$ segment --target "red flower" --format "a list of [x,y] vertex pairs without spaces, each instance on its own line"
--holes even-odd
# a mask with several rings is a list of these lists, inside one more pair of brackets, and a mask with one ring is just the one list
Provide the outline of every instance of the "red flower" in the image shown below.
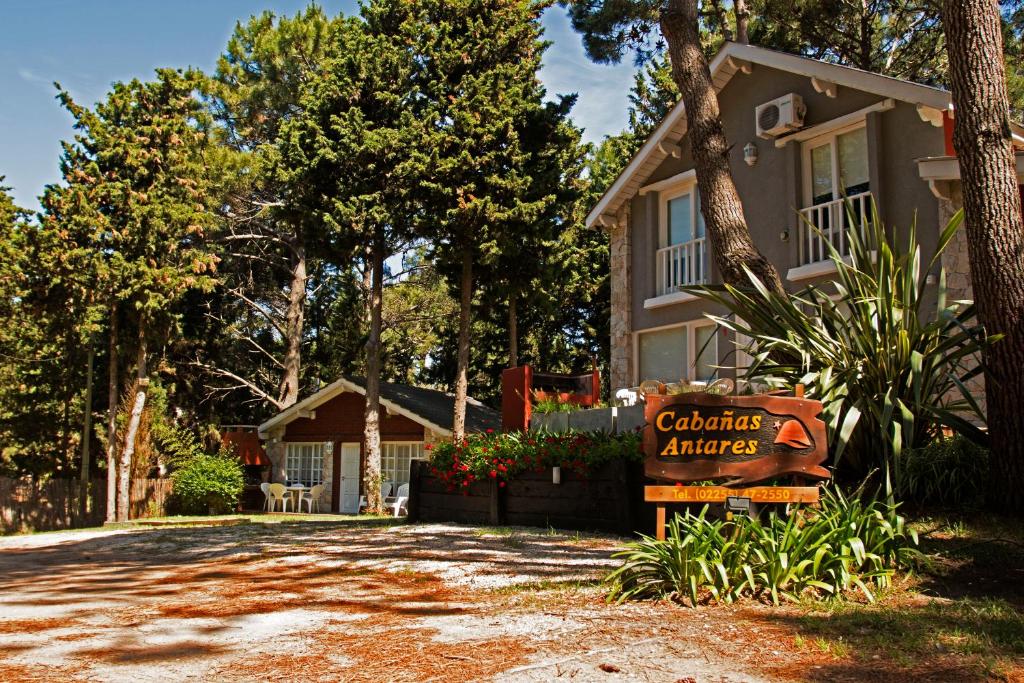
[[676,482],[675,485],[677,487],[681,487],[684,485],[680,482]]
[[491,471],[490,469],[489,476],[492,478],[496,478],[497,474],[497,471],[492,469]]
[[428,450],[432,450],[434,445],[429,443],[425,445],[425,449]]
[[487,434],[491,434],[495,431],[491,428],[487,428],[486,431]]
[[505,487],[505,485],[506,485],[504,481],[501,481],[498,483],[499,487]]
[[469,480],[466,480],[462,482],[462,486],[464,487],[468,487],[469,485]]

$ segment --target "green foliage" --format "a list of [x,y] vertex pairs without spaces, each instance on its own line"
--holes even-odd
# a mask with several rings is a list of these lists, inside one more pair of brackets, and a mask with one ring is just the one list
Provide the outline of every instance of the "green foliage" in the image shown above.
[[500,487],[517,475],[531,470],[538,471],[557,466],[584,479],[591,471],[617,459],[634,462],[642,460],[640,434],[633,432],[612,435],[600,432],[588,433],[567,432],[553,435],[524,432],[469,434],[461,443],[444,442],[427,448],[432,450],[430,461],[433,474],[442,480],[451,491],[467,489],[475,481],[497,480]]
[[671,597],[692,606],[710,601],[729,603],[745,595],[779,604],[781,600],[798,601],[805,595],[841,597],[856,589],[871,602],[877,589],[888,587],[896,570],[909,568],[919,556],[916,533],[906,527],[895,506],[878,501],[863,501],[860,490],[847,497],[837,489],[824,490],[820,509],[802,508],[785,517],[773,508],[763,522],[756,518],[737,517],[731,522],[709,519],[707,505],[697,514],[676,515],[669,523],[665,541],[646,536],[615,555],[624,563],[608,575],[609,600],[620,600]]
[[[941,255],[961,223],[960,214],[941,232],[935,256],[924,265],[914,225],[900,238],[887,232],[875,212],[863,235],[852,229],[845,233],[851,252],[846,259],[829,244],[830,258],[836,267],[834,294],[813,285],[793,295],[778,295],[767,290],[749,271],[750,287],[742,289],[728,285],[721,289],[704,286],[691,291],[726,308],[732,317],[708,316],[721,325],[750,337],[752,362],[745,379],[784,388],[804,383],[808,397],[821,400],[836,463],[845,455],[856,475],[863,476],[876,467],[883,470],[888,483],[899,480],[900,454],[906,449],[922,446],[936,437],[942,427],[950,427],[981,442],[985,435],[966,418],[981,419],[981,411],[964,383],[981,371],[973,364],[986,340],[976,322],[973,304],[948,300],[944,273],[938,266]],[[938,273],[937,293],[927,281],[929,273]]]
[[989,473],[989,450],[960,435],[941,437],[926,446],[909,450],[904,455],[899,478],[896,484],[898,495],[905,500],[912,500],[923,505],[936,505],[954,508],[976,505],[984,501]]
[[752,0],[751,5],[753,19],[750,29],[751,43],[922,83],[939,85],[945,82],[948,68],[938,3],[923,3],[916,0],[873,0],[869,3],[825,2],[818,0]]
[[241,495],[244,485],[243,470],[237,458],[224,452],[212,455],[206,454],[195,456],[173,474],[173,493],[182,511],[187,514],[220,514],[233,511]]

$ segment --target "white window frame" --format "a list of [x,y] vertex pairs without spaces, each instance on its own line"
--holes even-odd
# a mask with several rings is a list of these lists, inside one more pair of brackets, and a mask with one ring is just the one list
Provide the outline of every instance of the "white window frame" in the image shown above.
[[397,475],[397,458],[399,457],[397,453],[387,453],[391,447],[404,446],[410,446],[410,464],[412,460],[425,460],[425,441],[381,441],[381,471],[382,481],[386,482],[391,481],[394,485],[392,496],[400,485],[409,483],[408,477],[409,473],[405,473],[406,478],[402,479],[395,476],[389,477],[384,464],[389,460],[393,462],[392,466],[393,474]]
[[[655,332],[678,328],[687,328],[686,339],[687,348],[686,353],[687,361],[684,376],[680,378],[690,381],[695,381],[695,374],[698,348],[696,342],[696,329],[703,327],[716,327],[716,323],[705,318],[700,318],[694,320],[639,330],[633,332],[633,385],[637,387],[644,378],[640,378],[640,334]],[[713,335],[714,345],[714,362],[716,366],[720,365],[719,346],[719,341],[717,332]]]
[[[842,198],[841,173],[839,166],[839,157],[836,139],[840,136],[866,127],[866,118],[856,122],[833,130],[802,142],[803,194],[804,209],[814,206],[811,155],[812,150],[825,144],[829,144],[831,148],[832,194],[832,202]],[[866,151],[869,161],[869,189],[872,180],[870,176],[870,146],[866,140]]]
[[660,264],[659,252],[671,246],[679,247],[700,242],[702,246],[703,260],[701,264],[702,278],[692,284],[706,284],[709,280],[710,259],[708,251],[709,247],[705,229],[705,237],[695,237],[689,241],[675,245],[669,245],[669,202],[690,195],[690,223],[693,234],[696,234],[698,220],[703,220],[698,209],[698,186],[695,172],[686,172],[676,179],[670,179],[671,184],[657,184],[659,208],[658,219],[658,242],[654,256],[655,262],[656,284],[655,296],[644,303],[646,308],[694,299],[693,295],[675,291],[661,291],[661,281],[665,276]]
[[[290,483],[300,482],[304,485],[309,487],[324,483],[324,464],[327,450],[323,442],[286,442],[285,467],[285,478]],[[319,455],[320,465],[318,469],[311,464],[308,472],[312,475],[308,478],[302,476],[306,470],[302,461],[301,447],[312,446],[314,458]],[[297,469],[293,469],[293,457],[299,460]],[[300,452],[292,454],[293,447]],[[300,475],[292,478],[292,473]]]

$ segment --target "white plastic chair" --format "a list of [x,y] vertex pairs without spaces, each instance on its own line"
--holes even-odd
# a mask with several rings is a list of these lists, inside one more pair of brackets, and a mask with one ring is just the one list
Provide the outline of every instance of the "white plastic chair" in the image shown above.
[[403,509],[405,509],[407,514],[406,505],[408,501],[409,484],[402,484],[398,489],[396,495],[392,500],[392,502],[387,503],[386,507],[393,510],[393,517],[399,517]]
[[324,488],[323,484],[314,485],[308,492],[303,492],[299,500],[299,512],[301,512],[303,502],[307,503],[309,513],[312,514],[313,506],[316,505],[317,512],[319,513],[319,504]]
[[265,502],[263,508],[266,511],[271,511],[271,496],[269,492],[270,485],[267,481],[260,484],[260,489],[265,497]]
[[284,485],[280,483],[274,483],[269,485],[269,490],[271,498],[271,511],[276,511],[277,503],[279,500],[281,504],[281,511],[286,512],[289,504],[291,503],[291,496]]

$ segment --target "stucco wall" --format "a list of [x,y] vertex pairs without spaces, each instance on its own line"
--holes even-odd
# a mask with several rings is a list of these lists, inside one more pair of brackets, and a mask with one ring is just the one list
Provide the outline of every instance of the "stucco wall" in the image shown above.
[[[800,142],[792,142],[782,148],[756,136],[754,109],[758,105],[791,92],[801,94],[807,106],[806,127],[820,124],[879,102],[881,97],[840,86],[836,99],[815,92],[809,78],[756,65],[750,75],[736,74],[719,96],[726,136],[732,145],[730,164],[755,244],[779,269],[782,276],[798,264],[798,209],[804,206]],[[871,187],[876,196],[883,221],[903,233],[916,215],[925,258],[931,258],[937,238],[938,208],[936,200],[918,174],[915,159],[944,153],[943,131],[921,120],[914,106],[897,102],[894,109],[867,115],[867,128]],[[620,240],[628,245],[629,267],[612,268],[613,319],[618,306],[629,305],[629,333],[701,318],[704,313],[724,313],[697,301],[647,309],[643,303],[656,295],[655,253],[658,247],[659,194],[651,192],[633,197],[629,204],[630,232]],[[612,388],[633,384],[633,337],[613,329],[612,346]],[[667,157],[644,184],[653,183],[694,168],[688,137],[683,139],[679,158]],[[743,161],[743,147],[750,141],[758,148],[758,161],[752,168]],[[616,278],[625,278],[632,296],[615,298]],[[712,255],[709,275],[713,284],[721,281]],[[627,353],[615,349],[627,335],[630,339]],[[785,282],[788,289],[798,290],[810,282]],[[719,342],[719,352],[721,357],[732,345]]]

